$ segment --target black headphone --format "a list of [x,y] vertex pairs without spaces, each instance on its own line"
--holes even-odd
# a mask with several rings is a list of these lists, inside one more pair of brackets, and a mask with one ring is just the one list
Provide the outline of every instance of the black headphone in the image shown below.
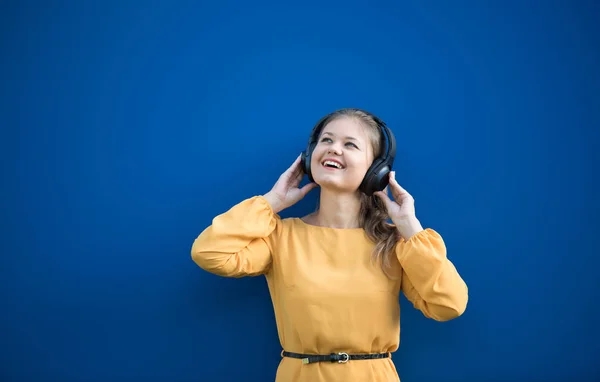
[[319,120],[312,130],[306,150],[301,154],[301,164],[304,172],[312,183],[314,181],[311,171],[311,157],[314,149],[318,142],[319,135],[323,127],[335,116],[346,111],[360,111],[371,117],[377,124],[381,132],[384,139],[386,148],[381,153],[373,162],[367,172],[359,188],[364,193],[369,196],[377,191],[381,191],[389,184],[389,174],[392,168],[396,153],[396,143],[394,135],[382,120],[373,114],[361,109],[355,108],[348,108],[339,110],[329,114]]

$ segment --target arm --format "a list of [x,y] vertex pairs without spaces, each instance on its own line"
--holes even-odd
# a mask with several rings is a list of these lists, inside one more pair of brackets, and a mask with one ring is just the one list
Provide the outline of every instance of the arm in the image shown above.
[[398,244],[396,251],[397,257],[403,269],[401,287],[403,293],[411,303],[427,317],[439,321],[448,321],[461,315],[466,309],[468,298],[468,287],[446,255],[446,248],[442,238],[438,233],[431,229],[425,229],[415,233],[406,240],[402,239]]
[[205,229],[195,240],[191,249],[191,255],[194,262],[201,268],[211,273],[226,277],[233,277],[254,276],[266,273],[271,266],[273,249],[273,238],[279,219],[266,199],[261,196],[255,196],[236,205],[226,212],[214,218],[211,226]]

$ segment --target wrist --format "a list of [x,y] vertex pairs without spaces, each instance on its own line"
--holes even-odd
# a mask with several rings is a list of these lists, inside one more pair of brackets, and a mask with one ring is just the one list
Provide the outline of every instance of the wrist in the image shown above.
[[267,201],[274,213],[278,213],[283,209],[281,201],[274,195],[270,192],[269,192],[261,196]]
[[413,236],[423,230],[423,228],[419,220],[414,216],[408,217],[395,220],[394,223],[397,229],[403,238],[407,241]]

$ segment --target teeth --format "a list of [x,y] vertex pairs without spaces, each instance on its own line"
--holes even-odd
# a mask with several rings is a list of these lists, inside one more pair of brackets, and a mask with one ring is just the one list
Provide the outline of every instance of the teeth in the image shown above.
[[337,168],[341,169],[342,167],[339,163],[332,161],[326,161],[323,163],[325,166],[330,165],[335,166]]

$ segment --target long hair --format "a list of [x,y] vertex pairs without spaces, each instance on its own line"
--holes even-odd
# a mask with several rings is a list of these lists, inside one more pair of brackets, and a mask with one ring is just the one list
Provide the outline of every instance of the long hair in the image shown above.
[[[393,258],[395,255],[395,246],[401,237],[395,226],[389,222],[389,216],[382,200],[375,195],[369,196],[361,192],[360,195],[360,201],[359,226],[363,228],[368,238],[375,243],[372,255],[372,261],[381,264],[382,270],[389,278],[393,278]],[[326,117],[326,121],[323,125],[341,117],[356,118],[366,128],[369,136],[375,158],[379,155],[384,148],[384,138],[380,129],[376,121],[368,114],[360,110],[349,108],[335,111]]]

